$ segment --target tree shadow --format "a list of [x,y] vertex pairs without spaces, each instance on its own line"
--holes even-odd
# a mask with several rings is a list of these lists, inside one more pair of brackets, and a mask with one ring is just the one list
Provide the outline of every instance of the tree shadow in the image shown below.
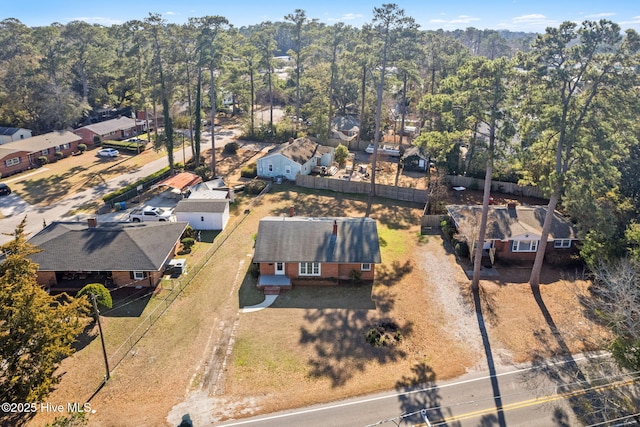
[[[382,364],[396,362],[405,358],[407,353],[394,345],[375,347],[367,342],[366,335],[372,324],[377,321],[370,316],[370,310],[330,310],[320,309],[318,310],[307,310],[304,317],[308,324],[300,329],[300,344],[304,347],[312,347],[314,355],[307,361],[310,369],[309,376],[329,379],[333,388],[343,387],[357,372],[363,372],[374,363]],[[399,330],[403,337],[409,337],[412,332],[412,324],[399,325]]]
[[459,427],[461,423],[457,422],[448,423],[443,421],[454,414],[447,408],[445,413],[442,411],[446,409],[441,406],[441,398],[439,389],[436,383],[436,375],[430,366],[424,363],[418,363],[411,368],[413,376],[403,376],[396,384],[396,390],[400,393],[398,398],[401,405],[402,414],[398,419],[403,423],[423,425],[424,420],[421,414],[421,410],[426,410],[427,419],[434,424],[455,427]]
[[112,292],[113,304],[112,308],[110,309],[101,310],[100,315],[106,317],[140,317],[144,311],[153,294],[152,290],[145,288],[137,289],[123,288]]
[[75,353],[83,349],[91,343],[94,339],[98,337],[98,332],[95,321],[91,321],[85,325],[83,331],[76,337],[76,341],[71,345]]
[[506,427],[506,422],[498,379],[489,338],[484,318],[480,293],[478,289],[474,289],[473,292],[476,316],[482,340],[489,372],[494,401],[497,413],[497,417],[493,414],[481,418],[481,425],[498,425],[501,427]]
[[292,289],[282,292],[271,306],[271,308],[292,308],[315,309],[323,310],[326,309],[344,309],[367,310],[376,310],[376,305],[372,296],[372,282],[364,282],[359,284],[342,284],[333,286],[313,285],[306,286],[298,285],[294,285]]
[[[539,287],[532,287],[532,294],[544,317],[548,330],[540,330],[534,335],[544,350],[533,354],[533,369],[522,376],[522,381],[528,386],[548,395],[552,386],[554,393],[562,396],[567,402],[574,416],[584,425],[597,424],[637,412],[640,388],[635,379],[621,370],[611,358],[600,355],[585,355],[585,359],[579,365],[572,354],[560,330],[555,323],[543,300]],[[569,425],[569,415],[557,406],[554,410],[554,421],[560,426]],[[560,362],[547,359],[548,354],[561,356]],[[550,382],[545,388],[540,386],[542,380]]]

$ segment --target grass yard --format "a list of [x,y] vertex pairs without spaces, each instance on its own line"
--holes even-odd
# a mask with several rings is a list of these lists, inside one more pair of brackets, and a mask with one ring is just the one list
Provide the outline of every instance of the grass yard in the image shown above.
[[[435,380],[444,380],[478,368],[487,359],[483,351],[468,345],[468,341],[479,334],[477,321],[460,328],[455,317],[475,318],[473,299],[464,300],[468,283],[454,255],[444,247],[440,236],[418,236],[421,207],[382,199],[372,205],[371,213],[378,221],[383,264],[377,267],[375,283],[334,287],[297,287],[279,296],[272,308],[252,313],[238,314],[239,307],[256,304],[264,298],[255,288],[255,277],[251,270],[251,256],[259,219],[268,215],[288,215],[290,206],[301,216],[363,216],[368,206],[364,197],[330,193],[314,193],[288,185],[280,185],[253,206],[241,196],[242,207],[236,210],[231,222],[243,219],[191,284],[113,372],[111,381],[91,399],[96,413],[90,416],[90,426],[143,426],[174,425],[166,420],[171,410],[201,392],[207,398],[193,407],[179,407],[178,414],[190,413],[196,425],[210,425],[217,421],[418,384],[424,379],[419,372],[431,372]],[[515,272],[502,271],[499,282],[483,282],[483,315],[487,321],[489,339],[497,360],[509,363],[567,350],[575,352],[600,346],[607,335],[584,316],[578,299],[588,284],[555,271],[547,272],[538,299]],[[79,352],[62,362],[60,384],[47,401],[54,403],[83,401],[91,396],[104,374],[99,339],[87,339]],[[152,297],[141,316],[104,317],[104,328],[109,351],[142,321],[157,301]],[[370,328],[383,322],[395,323],[403,338],[395,345],[374,347],[365,340]],[[434,263],[446,273],[455,290],[443,299],[437,284],[445,277],[433,274]],[[37,414],[32,426],[53,420],[51,415]],[[209,243],[200,242],[192,255],[200,257]],[[456,317],[447,304],[458,303]]]

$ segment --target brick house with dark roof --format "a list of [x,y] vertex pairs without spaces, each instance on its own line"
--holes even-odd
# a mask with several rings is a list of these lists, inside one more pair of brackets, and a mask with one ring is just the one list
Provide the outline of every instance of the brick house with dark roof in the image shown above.
[[312,217],[265,217],[260,221],[255,248],[254,262],[258,264],[260,273],[258,288],[289,288],[293,284],[336,284],[343,280],[350,280],[355,277],[365,281],[373,281],[375,276],[375,265],[381,263],[381,258],[376,221],[370,218]]
[[135,136],[145,131],[146,125],[145,121],[133,119],[128,117],[119,117],[117,118],[89,125],[76,129],[73,132],[81,137],[83,143],[90,146],[94,146],[94,138],[99,137],[100,141],[107,140],[120,140]]
[[50,163],[56,160],[55,152],[61,152],[65,157],[76,151],[81,138],[71,132],[65,131],[55,131],[49,133],[28,138],[21,140],[0,145],[0,174],[4,177],[41,166],[38,162],[38,157],[43,156],[47,158]]
[[29,239],[29,243],[38,247],[41,251],[28,257],[38,264],[37,280],[39,284],[53,291],[78,290],[87,283],[104,283],[109,286],[128,287],[154,287],[160,281],[165,265],[176,254],[180,244],[180,239],[187,225],[181,222],[102,223],[98,224],[93,218],[85,222],[53,222]]
[[[496,262],[500,260],[510,262],[533,263],[539,243],[544,220],[547,210],[547,206],[523,206],[512,204],[505,206],[489,206],[487,225],[484,247],[486,254],[482,264],[488,264],[487,259],[493,258]],[[555,210],[545,254],[569,254],[577,252],[576,244],[579,240],[576,227],[566,218]],[[477,238],[482,209],[481,205],[448,205],[446,208],[459,234],[465,237],[469,245],[472,258],[474,243]]]

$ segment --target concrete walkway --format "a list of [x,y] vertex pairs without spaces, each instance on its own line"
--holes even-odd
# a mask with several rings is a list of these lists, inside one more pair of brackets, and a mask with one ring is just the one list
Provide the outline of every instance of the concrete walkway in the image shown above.
[[249,313],[259,311],[272,305],[275,300],[276,300],[277,296],[278,295],[267,295],[266,294],[265,299],[262,303],[252,306],[245,307],[241,309],[240,308],[240,313]]

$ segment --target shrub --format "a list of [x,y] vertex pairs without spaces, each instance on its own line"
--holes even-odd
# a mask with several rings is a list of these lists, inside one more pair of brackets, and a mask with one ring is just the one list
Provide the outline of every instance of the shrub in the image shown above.
[[57,160],[63,159],[64,155],[61,151],[56,151],[54,154]]
[[195,174],[201,177],[203,181],[207,181],[210,179],[211,175],[211,168],[205,165],[201,166],[197,167],[194,171]]
[[191,248],[195,243],[195,242],[194,238],[190,237],[186,237],[181,240],[181,244],[182,244],[185,250],[190,250]]
[[94,135],[93,140],[94,145],[96,146],[100,146],[101,144],[101,140],[99,136],[98,135]]
[[447,241],[451,241],[456,231],[454,226],[453,225],[448,219],[443,219],[440,223],[443,234]]
[[224,148],[223,152],[226,154],[236,155],[234,154],[236,154],[239,147],[239,145],[235,142],[230,142],[225,145]]
[[37,161],[40,166],[42,166],[48,163],[48,158],[45,156],[41,156],[37,158]]
[[335,161],[340,165],[344,165],[349,154],[347,147],[341,144],[339,144],[336,148],[334,153],[335,157]]
[[242,167],[241,172],[241,177],[248,178],[255,178],[257,175],[257,163],[254,162]]
[[267,185],[265,181],[257,180],[255,180],[250,182],[245,185],[245,190],[248,194],[252,194],[254,195],[259,194],[263,191],[266,186]]
[[88,300],[91,301],[91,295],[96,295],[96,301],[99,307],[108,309],[112,308],[112,298],[110,293],[108,289],[103,285],[99,283],[91,283],[83,287],[76,295],[76,297],[80,297],[86,295]]
[[81,151],[81,153],[85,151],[86,151],[87,147],[87,145],[82,143],[80,144],[78,144],[77,148],[80,153]]
[[149,185],[148,182],[152,181],[161,176],[165,174],[170,170],[168,166],[146,177],[139,180],[120,189],[106,195],[102,197],[103,201],[107,203],[112,200],[119,196],[137,188],[138,185],[143,185],[146,189]]

